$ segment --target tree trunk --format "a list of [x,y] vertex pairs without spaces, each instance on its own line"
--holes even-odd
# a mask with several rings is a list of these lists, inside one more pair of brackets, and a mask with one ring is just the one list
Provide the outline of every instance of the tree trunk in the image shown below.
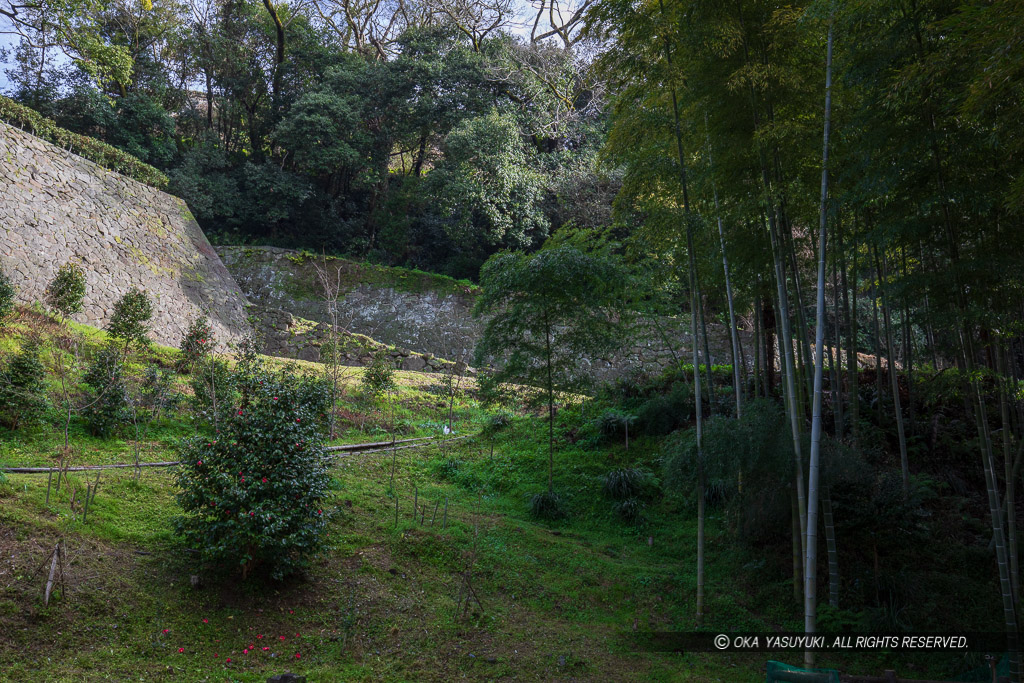
[[[850,274],[852,278],[852,288],[848,287],[845,257],[843,258],[842,281],[844,304],[848,334],[847,351],[848,400],[852,441],[855,448],[859,447],[859,371],[857,353],[857,340],[856,289],[857,285],[856,272],[856,233],[854,232],[852,243],[852,261]],[[850,298],[847,302],[847,294],[850,290]],[[856,230],[856,215],[854,215],[855,225]],[[841,250],[841,254],[846,252]]]
[[827,485],[823,492],[822,503],[822,510],[827,548],[829,572],[829,603],[831,607],[839,609],[839,571],[833,512],[829,490]]
[[715,400],[712,366],[712,358],[710,353],[707,330],[704,302],[703,297],[700,297],[698,301],[699,305],[701,334],[704,357],[704,367],[707,392],[707,396],[710,414],[714,412]]
[[785,274],[782,259],[781,247],[773,224],[775,220],[769,217],[769,228],[773,247],[775,274],[779,305],[778,318],[781,322],[781,333],[779,339],[785,367],[784,383],[786,408],[790,423],[792,440],[794,449],[794,482],[800,522],[801,556],[806,558],[806,543],[807,515],[802,464],[802,447],[799,423],[800,415],[800,408],[797,397],[796,374],[794,364],[793,340],[790,332],[788,302],[785,283]]
[[1003,454],[1006,483],[1005,512],[1007,539],[1011,581],[1015,606],[1019,601],[1020,592],[1019,573],[1019,559],[1017,546],[1016,523],[1015,490],[1016,477],[1015,469],[1019,464],[1012,455],[1012,436],[1007,387],[1008,375],[1005,351],[1000,348],[997,341],[995,347],[1000,385],[999,391],[1001,426]]
[[[888,358],[888,366],[893,398],[893,405],[900,451],[900,458],[904,496],[909,498],[910,492],[909,471],[906,438],[897,376],[893,351],[891,328],[891,317],[886,294],[887,284],[887,272],[884,255],[879,272],[879,280],[882,287],[882,306]],[[879,255],[876,248],[875,255],[877,268]]]
[[761,396],[761,344],[762,346],[761,303],[759,295],[754,302],[754,331],[755,335],[754,348],[753,371],[754,376],[753,389],[753,394],[755,398]]
[[274,72],[272,79],[272,95],[275,111],[279,103],[279,99],[282,67],[285,55],[285,35],[284,26],[275,7],[270,0],[263,0],[263,3],[275,26],[276,34],[276,48]]
[[[881,354],[881,330],[879,322],[879,304],[878,304],[880,293],[877,283],[873,288],[873,320],[875,343],[875,372],[876,404],[877,422],[880,428],[882,421],[882,396],[883,392],[882,385]],[[876,267],[876,282],[880,277],[880,273],[878,273]]]
[[[984,400],[977,382],[971,379],[964,395],[970,396],[974,403],[974,414],[979,437],[980,447],[992,522],[993,537],[995,541],[997,559],[1010,665],[1011,680],[1020,681],[1018,635],[1016,619],[1016,608],[1000,507],[997,478],[992,455],[992,447]],[[958,333],[967,376],[972,377],[974,370],[974,355],[971,342],[967,331],[962,330]]]
[[[831,100],[831,73],[833,42],[833,30],[830,22],[827,43],[826,76],[822,168],[819,219],[815,352],[812,409],[812,420],[808,480],[804,581],[805,633],[812,634],[816,632],[817,585],[817,524],[819,472],[822,425],[822,396],[824,361],[826,264],[828,171]],[[807,648],[804,659],[806,667],[814,667],[814,651]]]
[[794,601],[797,605],[801,605],[803,601],[802,555],[801,550],[801,532],[798,508],[798,503],[795,494],[795,492],[791,491],[792,551],[792,571],[793,597]]
[[[838,266],[838,259],[834,258],[832,264],[833,320],[829,354],[829,379],[834,420],[835,439],[841,440],[845,432],[844,415],[841,386],[841,363],[840,346],[841,334],[839,326],[841,320],[839,286],[837,270]],[[837,252],[842,250],[842,244],[838,243],[836,247]]]
[[548,493],[553,494],[553,423],[554,419],[553,398],[552,361],[551,338],[551,326],[545,320],[546,361],[547,367],[547,386],[549,417],[549,486]]
[[[740,360],[740,352],[733,297],[728,262],[716,184],[712,181],[712,185],[717,225],[720,242],[728,306],[732,354],[733,378],[737,419],[742,418],[742,397],[739,366]],[[708,135],[709,165],[713,168],[712,160],[710,135]],[[705,124],[707,124],[707,118],[705,114]]]
[[[690,290],[692,357],[693,362],[696,426],[696,437],[698,472],[698,514],[696,623],[699,627],[703,621],[704,595],[704,482],[702,436],[702,405],[699,370],[697,317],[700,303],[693,238],[693,223],[688,195],[687,177],[676,90],[672,87],[671,95],[672,110],[685,220],[685,227],[689,266],[688,270]],[[666,37],[664,46],[667,65],[671,68],[672,62],[669,43]],[[663,0],[659,0],[660,13],[664,15]]]

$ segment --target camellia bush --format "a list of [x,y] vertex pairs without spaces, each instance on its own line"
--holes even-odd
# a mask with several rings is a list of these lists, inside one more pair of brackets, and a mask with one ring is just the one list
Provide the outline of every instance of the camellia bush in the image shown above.
[[252,356],[242,359],[235,368],[236,403],[227,419],[218,420],[217,431],[210,436],[197,436],[182,442],[180,457],[182,464],[177,473],[178,501],[184,513],[176,522],[176,531],[209,562],[238,566],[244,579],[259,567],[278,579],[304,567],[323,541],[329,476],[323,443],[330,388],[320,379],[299,377],[289,370],[276,375],[264,370]]

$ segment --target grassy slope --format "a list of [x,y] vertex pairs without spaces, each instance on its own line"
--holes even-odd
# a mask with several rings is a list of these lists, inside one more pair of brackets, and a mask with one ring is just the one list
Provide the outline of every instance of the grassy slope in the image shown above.
[[[597,475],[612,467],[657,457],[657,442],[639,439],[626,454],[619,445],[592,452],[563,442],[556,454],[557,484],[574,512],[572,520],[554,525],[537,524],[525,514],[524,497],[544,484],[546,471],[544,431],[535,417],[523,413],[496,441],[493,456],[482,437],[397,452],[395,482],[391,488],[391,454],[381,453],[338,459],[329,511],[331,523],[327,549],[308,575],[279,585],[254,579],[245,584],[195,567],[194,556],[169,531],[176,508],[171,470],[145,470],[137,484],[129,471],[105,471],[86,525],[66,486],[45,505],[47,477],[9,474],[0,488],[0,668],[10,679],[257,681],[287,670],[307,673],[313,681],[368,680],[632,680],[761,681],[765,655],[627,653],[615,644],[616,633],[631,630],[682,630],[692,628],[695,524],[690,511],[668,500],[653,505],[643,531],[618,522],[598,493]],[[786,577],[756,568],[727,542],[724,520],[711,516],[709,531],[707,627],[717,629],[799,628]],[[429,390],[435,377],[403,372],[398,421],[406,435],[434,434],[447,413],[444,402]],[[61,440],[51,426],[15,433],[0,430],[0,461],[10,464],[52,463]],[[76,424],[73,435],[79,463],[130,461],[128,441],[92,439]],[[354,389],[343,410],[345,432],[338,442],[373,440],[386,420],[357,402]],[[174,441],[192,430],[185,413],[160,423],[148,439],[147,460],[174,459]],[[41,603],[48,555],[60,537],[67,545],[66,585],[47,608]],[[471,565],[482,607],[462,616],[455,606],[462,574]],[[470,397],[461,397],[456,406],[456,431],[474,434],[483,413]],[[413,496],[430,507],[424,525],[412,520]],[[581,420],[576,408],[561,412],[558,433]],[[877,672],[884,664],[863,656],[852,664],[860,671]],[[72,475],[71,491],[85,487],[86,475]],[[189,578],[199,571],[204,585],[192,589]],[[845,668],[852,662],[829,658],[824,663]],[[0,348],[9,352],[16,343],[9,335]],[[440,528],[447,499],[448,527]]]

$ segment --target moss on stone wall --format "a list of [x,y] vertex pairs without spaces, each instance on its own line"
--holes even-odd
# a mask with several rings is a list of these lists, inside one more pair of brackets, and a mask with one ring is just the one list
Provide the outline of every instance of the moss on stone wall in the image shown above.
[[[417,270],[357,261],[334,255],[323,255],[302,249],[284,257],[298,268],[297,274],[306,275],[315,275],[312,264],[326,259],[329,264],[341,266],[343,286],[351,288],[363,284],[381,287],[389,287],[398,291],[417,293],[434,292],[439,295],[458,294],[474,295],[478,293],[478,286],[467,280],[459,280],[443,275]],[[319,294],[307,283],[315,281],[315,277],[296,277],[295,290],[286,293],[303,298],[315,298]],[[254,257],[258,255],[257,250],[247,249],[243,252],[246,256]]]

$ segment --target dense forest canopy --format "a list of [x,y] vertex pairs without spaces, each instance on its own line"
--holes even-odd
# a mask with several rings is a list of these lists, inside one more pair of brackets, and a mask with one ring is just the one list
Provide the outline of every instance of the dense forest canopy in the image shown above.
[[267,243],[343,253],[475,278],[482,262],[498,249],[534,249],[563,224],[599,227],[608,221],[616,174],[597,168],[606,125],[604,91],[592,67],[593,42],[582,37],[582,14],[538,11],[528,37],[509,31],[521,8],[503,0],[491,3],[321,0],[314,3],[125,1],[103,3],[7,5],[8,27],[21,35],[7,55],[9,94],[73,131],[96,136],[169,174],[171,191],[185,198],[207,232],[220,241]]

